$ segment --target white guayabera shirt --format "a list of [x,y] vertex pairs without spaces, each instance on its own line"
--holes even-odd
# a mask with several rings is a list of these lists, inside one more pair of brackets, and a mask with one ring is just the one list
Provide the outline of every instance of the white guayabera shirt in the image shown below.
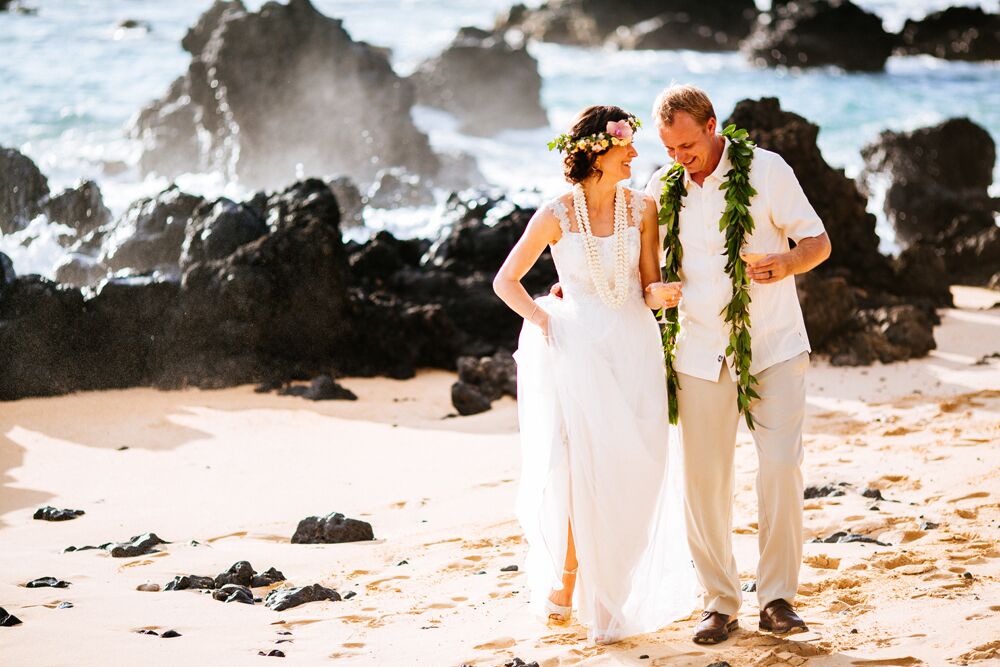
[[[728,156],[729,142],[727,138],[723,156],[714,172],[699,187],[685,171],[684,182],[687,193],[680,212],[679,234],[683,252],[680,275],[683,285],[683,297],[679,306],[680,324],[674,368],[678,372],[711,381],[718,380],[730,334],[730,327],[725,321],[724,310],[732,296],[731,280],[725,270],[726,256],[725,235],[718,227],[725,208],[724,191],[719,189],[732,166]],[[790,249],[789,242],[822,235],[826,228],[807,199],[791,168],[780,155],[757,147],[754,151],[749,183],[759,193],[751,199],[750,211],[756,226],[746,245],[747,251],[766,254],[785,252]],[[773,284],[750,283],[751,303],[750,307],[752,358],[751,373],[755,374],[811,349],[792,276]],[[658,204],[663,185],[660,179],[671,165],[667,165],[653,174],[645,190]],[[731,359],[728,364],[730,375],[736,380]],[[663,233],[661,226],[661,261]]]

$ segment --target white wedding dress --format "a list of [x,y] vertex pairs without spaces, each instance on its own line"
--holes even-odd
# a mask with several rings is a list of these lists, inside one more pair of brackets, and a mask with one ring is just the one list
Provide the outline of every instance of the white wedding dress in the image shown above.
[[[588,267],[584,240],[559,199],[546,204],[560,221],[562,237],[551,249],[564,297],[545,296],[536,302],[551,315],[548,343],[536,325],[525,322],[516,351],[522,468],[516,511],[529,546],[526,563],[531,609],[544,616],[546,597],[561,586],[567,544],[567,523],[571,520],[579,565],[573,605],[578,622],[587,627],[589,640],[615,641],[627,636],[653,631],[689,614],[695,603],[695,581],[684,528],[680,449],[668,421],[665,374],[659,327],[644,301],[639,272],[641,193],[623,189],[631,199],[629,227],[625,230],[630,291],[625,303],[616,311],[601,300]],[[614,236],[595,238],[605,275],[613,280],[616,242]]]

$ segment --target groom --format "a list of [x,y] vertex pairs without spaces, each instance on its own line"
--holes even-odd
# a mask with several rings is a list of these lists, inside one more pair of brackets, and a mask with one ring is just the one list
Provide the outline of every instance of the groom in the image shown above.
[[[733,355],[727,355],[731,329],[723,314],[734,292],[726,266],[726,237],[719,225],[726,207],[724,186],[733,167],[727,152],[731,140],[718,133],[715,112],[707,94],[692,86],[672,86],[660,93],[653,110],[660,139],[672,159],[684,168],[678,230],[683,298],[679,305],[680,326],[674,363],[679,386],[677,392],[679,427],[684,455],[687,530],[690,548],[704,594],[704,611],[692,637],[697,644],[713,644],[725,641],[736,626],[742,594],[731,537],[735,444],[738,421],[737,384]],[[748,179],[755,192],[748,207],[755,226],[744,247],[760,257],[747,267],[750,280],[751,374],[756,376],[758,397],[748,405],[756,426],[752,432],[759,460],[757,480],[760,558],[756,580],[761,629],[779,634],[806,631],[806,625],[793,609],[802,552],[802,432],[805,403],[804,380],[810,348],[792,276],[812,270],[830,255],[831,246],[823,225],[787,163],[776,153],[754,148]],[[645,191],[659,202],[669,164],[653,175]]]

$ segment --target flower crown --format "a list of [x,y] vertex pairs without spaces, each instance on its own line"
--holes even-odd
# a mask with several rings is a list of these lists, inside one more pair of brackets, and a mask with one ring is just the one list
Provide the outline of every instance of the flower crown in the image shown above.
[[568,154],[580,151],[602,152],[612,146],[622,146],[631,144],[635,130],[642,126],[638,118],[630,115],[625,119],[617,121],[611,121],[607,123],[606,131],[593,134],[584,137],[576,138],[569,134],[562,134],[547,144],[549,150],[557,150]]

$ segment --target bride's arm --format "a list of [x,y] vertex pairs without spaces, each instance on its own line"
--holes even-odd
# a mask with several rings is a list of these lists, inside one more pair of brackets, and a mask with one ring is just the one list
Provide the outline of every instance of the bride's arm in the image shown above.
[[640,274],[645,302],[648,307],[655,310],[665,307],[670,308],[676,305],[680,298],[680,283],[662,283],[659,262],[659,233],[656,202],[649,196],[644,194],[645,204],[642,214],[641,223],[641,233]]
[[538,210],[528,223],[522,236],[515,245],[499,270],[493,281],[494,291],[512,310],[525,319],[539,326],[546,335],[548,334],[548,314],[536,304],[520,282],[532,267],[548,245],[557,242],[561,235],[559,224],[552,212],[546,207]]

